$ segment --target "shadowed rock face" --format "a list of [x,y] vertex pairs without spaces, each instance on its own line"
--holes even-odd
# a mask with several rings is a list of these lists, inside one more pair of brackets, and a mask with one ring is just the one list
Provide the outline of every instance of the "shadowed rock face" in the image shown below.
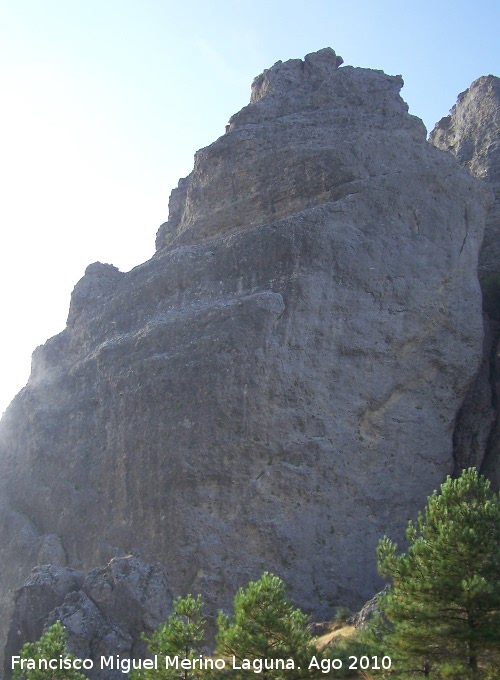
[[197,154],[194,171],[172,194],[169,221],[159,229],[156,256],[125,275],[109,265],[92,264],[73,292],[67,328],[34,352],[31,380],[7,410],[0,428],[0,498],[12,521],[0,525],[1,587],[6,621],[10,594],[34,565],[46,534],[57,535],[66,566],[85,570],[134,549],[167,567],[174,593],[201,592],[211,608],[228,607],[237,587],[268,569],[289,582],[297,604],[323,619],[339,604],[357,607],[378,589],[374,548],[383,533],[401,539],[406,524],[454,467],[452,437],[456,416],[481,361],[483,333],[477,259],[490,192],[447,155],[427,143],[423,123],[409,114],[398,93],[403,80],[379,72],[342,66],[332,49],[276,65],[255,80],[252,103],[231,119],[227,134]]
[[455,434],[455,451],[458,468],[477,465],[491,478],[496,488],[500,488],[500,422],[498,412],[500,400],[500,368],[499,363],[500,341],[500,78],[490,75],[479,78],[464,92],[460,94],[449,115],[437,123],[430,136],[430,143],[453,154],[464,168],[474,176],[483,180],[493,190],[494,200],[486,219],[484,239],[479,258],[479,277],[483,293],[483,308],[485,315],[485,341],[482,365],[467,397],[458,419]]

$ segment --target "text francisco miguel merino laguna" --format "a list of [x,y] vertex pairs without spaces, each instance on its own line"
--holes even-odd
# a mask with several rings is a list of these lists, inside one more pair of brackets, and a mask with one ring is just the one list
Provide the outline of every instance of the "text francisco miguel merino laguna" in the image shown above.
[[[264,670],[292,670],[296,668],[294,659],[238,659],[234,656],[227,659],[221,658],[203,657],[188,659],[177,656],[155,657],[148,659],[136,659],[124,658],[117,656],[100,656],[100,670],[118,670],[128,674],[131,670],[169,668],[185,670],[201,669],[234,670],[250,670],[256,673],[260,673]],[[31,670],[91,670],[96,665],[93,660],[74,658],[61,655],[57,658],[22,658],[18,656],[12,656],[12,669]],[[323,670],[321,662],[313,656],[309,664],[309,668],[317,668]]]

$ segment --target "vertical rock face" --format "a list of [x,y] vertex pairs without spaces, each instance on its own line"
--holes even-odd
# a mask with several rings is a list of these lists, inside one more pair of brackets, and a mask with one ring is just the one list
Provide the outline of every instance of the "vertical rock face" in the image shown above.
[[483,293],[486,333],[483,364],[467,398],[457,423],[455,445],[458,466],[477,465],[491,477],[496,487],[500,488],[500,422],[498,414],[498,407],[500,396],[500,367],[498,362],[500,333],[500,78],[491,75],[480,78],[473,82],[469,89],[459,95],[458,100],[448,116],[437,123],[429,138],[434,145],[455,155],[461,165],[474,176],[481,179],[493,189],[494,199],[486,220],[484,239],[479,258],[479,276]]
[[490,75],[481,77],[474,81],[468,90],[460,94],[456,103],[449,115],[437,123],[429,138],[432,144],[455,155],[460,164],[474,176],[483,180],[491,186],[494,192],[494,202],[488,214],[479,263],[479,272],[482,283],[487,287],[491,284],[491,277],[500,277],[500,78]]
[[85,570],[134,549],[167,567],[174,593],[201,592],[212,608],[229,606],[237,586],[269,569],[287,580],[298,605],[325,618],[337,604],[358,606],[378,589],[374,548],[384,532],[400,538],[408,521],[454,466],[452,438],[456,416],[481,362],[483,331],[477,259],[490,192],[450,157],[427,143],[422,122],[411,116],[399,95],[402,78],[345,66],[331,49],[274,66],[255,80],[251,103],[232,118],[226,134],[196,155],[194,170],[171,195],[169,221],[159,229],[156,256],[125,275],[108,265],[91,265],[73,293],[67,328],[34,353],[31,380],[7,410],[0,427],[0,499],[11,520],[1,525],[3,621],[7,621],[9,594],[35,562],[47,535],[57,536],[65,566]]

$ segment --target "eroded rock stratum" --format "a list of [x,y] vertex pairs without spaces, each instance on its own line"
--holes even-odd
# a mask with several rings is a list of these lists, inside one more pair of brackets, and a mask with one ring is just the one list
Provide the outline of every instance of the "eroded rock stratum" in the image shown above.
[[34,352],[32,377],[5,414],[0,429],[0,496],[5,515],[0,527],[2,626],[10,615],[13,591],[36,564],[50,556],[63,569],[87,570],[133,551],[167,569],[173,593],[201,592],[211,608],[229,606],[237,586],[269,569],[286,580],[298,605],[325,618],[336,604],[358,606],[379,588],[374,547],[384,532],[401,539],[407,521],[454,468],[453,437],[456,417],[482,361],[483,327],[477,265],[486,212],[491,201],[489,188],[463,170],[452,156],[427,143],[423,123],[410,115],[399,94],[402,78],[344,65],[330,48],[305,58],[278,63],[255,80],[250,104],[232,118],[224,136],[196,154],[193,172],[171,193],[169,221],[158,231],[156,255],[127,274],[105,264],[92,264],[73,292],[67,328]]

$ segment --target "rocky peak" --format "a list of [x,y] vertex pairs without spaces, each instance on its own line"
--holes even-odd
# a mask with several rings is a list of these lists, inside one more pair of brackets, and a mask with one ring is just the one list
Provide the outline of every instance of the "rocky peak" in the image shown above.
[[[401,76],[389,76],[380,71],[349,67],[338,68],[342,60],[330,47],[304,58],[279,62],[259,76],[254,82],[250,104],[231,117],[224,136],[196,154],[193,172],[172,193],[169,204],[169,220],[159,228],[156,243],[158,251],[184,245],[204,242],[272,222],[357,191],[357,183],[365,181],[372,175],[391,171],[384,166],[378,167],[380,146],[388,136],[402,134],[405,129],[413,138],[425,141],[425,128],[420,120],[407,114],[408,107],[399,94],[403,81]],[[364,139],[365,148],[361,158],[353,156],[360,139]]]
[[[6,510],[0,522],[0,600],[3,604],[0,635],[4,635],[13,606],[12,594],[39,559],[60,559],[64,568],[85,571],[138,551],[148,564],[164,564],[174,593],[203,593],[210,613],[230,605],[236,589],[267,569],[289,582],[296,604],[324,619],[340,604],[356,608],[380,587],[374,550],[383,533],[402,540],[407,522],[454,467],[452,434],[458,413],[482,359],[483,329],[477,259],[491,192],[459,166],[456,159],[427,143],[423,123],[410,115],[399,93],[402,77],[348,66],[339,68],[335,52],[328,50],[270,68],[259,80],[254,101],[231,119],[229,132],[196,155],[194,169],[171,196],[169,221],[159,229],[157,255],[123,275],[109,266],[93,264],[75,290],[67,329],[37,350],[34,374],[0,423],[0,506]],[[80,605],[72,597],[68,617]]]
[[73,326],[83,315],[84,319],[87,313],[93,314],[96,306],[103,304],[109,299],[115,289],[118,282],[123,275],[115,266],[98,262],[89,265],[86,269],[84,277],[79,281],[72,292],[70,308],[68,318],[68,325]]
[[338,56],[332,48],[325,48],[317,52],[306,55],[305,59],[292,59],[285,62],[279,61],[254,79],[252,86],[250,103],[254,104],[265,97],[273,95],[281,96],[300,86],[306,84],[311,88],[321,86],[343,62],[342,57]]
[[475,80],[468,89],[460,94],[449,115],[441,119],[436,125],[429,137],[432,144],[455,155],[459,161],[474,176],[492,182],[500,182],[500,78],[488,74]]

